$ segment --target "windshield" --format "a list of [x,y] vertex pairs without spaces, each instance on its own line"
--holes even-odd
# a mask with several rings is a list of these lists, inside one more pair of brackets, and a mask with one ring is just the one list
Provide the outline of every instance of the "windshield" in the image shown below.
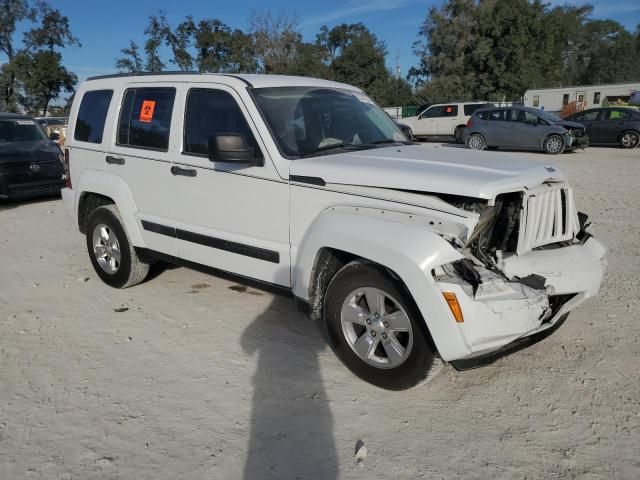
[[0,143],[11,142],[21,142],[45,140],[48,138],[39,125],[37,125],[35,121],[30,119],[18,119],[0,120]]
[[555,123],[563,121],[560,118],[553,114],[540,110],[536,112],[538,116],[551,123]]
[[281,152],[289,158],[298,158],[333,153],[337,150],[345,150],[375,148],[395,143],[409,143],[404,135],[389,116],[364,94],[343,89],[312,87],[276,87],[251,90],[259,106]]

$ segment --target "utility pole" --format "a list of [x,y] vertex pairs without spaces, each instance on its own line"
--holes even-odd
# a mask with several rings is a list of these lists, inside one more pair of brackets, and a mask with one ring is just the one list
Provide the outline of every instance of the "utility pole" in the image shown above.
[[396,77],[395,88],[395,93],[394,93],[396,100],[398,96],[398,85],[399,83],[401,70],[399,62],[400,58],[400,49],[396,49],[396,56],[395,58],[396,62],[395,73]]

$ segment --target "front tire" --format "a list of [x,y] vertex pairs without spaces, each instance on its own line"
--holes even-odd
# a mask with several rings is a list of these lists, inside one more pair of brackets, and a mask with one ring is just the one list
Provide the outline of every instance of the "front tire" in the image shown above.
[[486,142],[484,138],[481,134],[475,133],[469,136],[466,141],[466,146],[468,149],[479,150],[484,150],[486,147]]
[[375,266],[361,261],[354,261],[342,268],[330,282],[324,300],[324,321],[329,344],[338,357],[355,375],[372,384],[388,390],[405,390],[425,380],[440,364],[423,320],[409,295],[392,279]]
[[564,140],[562,136],[553,134],[546,138],[543,145],[544,152],[548,154],[559,154],[563,152],[565,148],[565,144]]
[[107,284],[115,288],[127,288],[140,283],[145,279],[149,271],[149,264],[141,262],[125,231],[119,211],[115,205],[107,205],[96,208],[90,215],[87,223],[86,236],[87,249],[94,269],[100,278]]
[[633,131],[625,131],[620,137],[619,142],[620,146],[624,148],[631,149],[637,147],[640,143],[640,133]]

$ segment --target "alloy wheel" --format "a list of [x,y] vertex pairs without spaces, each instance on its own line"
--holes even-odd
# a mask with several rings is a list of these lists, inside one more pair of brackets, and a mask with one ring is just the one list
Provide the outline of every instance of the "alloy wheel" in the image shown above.
[[341,323],[344,336],[351,349],[361,360],[375,367],[385,369],[394,368],[402,364],[410,355],[413,345],[413,333],[411,323],[407,314],[396,299],[382,290],[370,286],[353,290],[347,297],[341,309]]
[[640,138],[635,132],[627,132],[622,136],[621,141],[621,143],[623,147],[628,148],[633,148],[637,146],[639,142]]
[[121,251],[119,242],[114,232],[106,224],[97,224],[93,232],[93,236],[94,254],[97,261],[102,270],[109,274],[114,274],[119,270],[121,259]]
[[560,153],[564,147],[562,138],[556,135],[553,135],[546,140],[546,148],[548,152],[553,154]]

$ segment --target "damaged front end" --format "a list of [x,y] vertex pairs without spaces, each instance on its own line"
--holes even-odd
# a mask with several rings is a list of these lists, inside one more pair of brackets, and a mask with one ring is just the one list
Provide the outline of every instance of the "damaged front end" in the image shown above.
[[461,329],[472,357],[494,351],[517,339],[549,328],[574,306],[597,292],[604,272],[604,248],[585,231],[586,216],[577,214],[573,202],[573,192],[565,182],[544,184],[539,188],[499,195],[494,202],[472,201],[468,199],[446,199],[459,208],[475,212],[478,216],[477,225],[459,250],[466,258],[436,268],[431,272],[435,282],[449,302],[453,294],[464,316],[463,321],[457,320],[457,325]]

